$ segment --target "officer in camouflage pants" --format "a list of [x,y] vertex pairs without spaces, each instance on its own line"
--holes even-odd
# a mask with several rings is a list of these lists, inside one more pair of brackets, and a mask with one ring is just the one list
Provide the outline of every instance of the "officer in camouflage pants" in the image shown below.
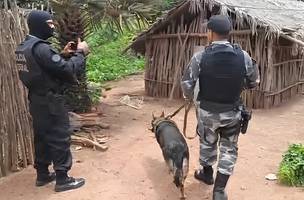
[[223,174],[231,175],[237,158],[237,145],[240,127],[241,112],[229,111],[230,112],[216,114],[200,109],[200,117],[198,125],[198,132],[200,136],[200,166],[211,166],[215,164],[217,160],[217,143],[219,140],[220,146],[220,154],[218,166],[218,171]]
[[[256,87],[259,82],[259,72],[255,63],[248,54],[237,45],[228,42],[229,33],[231,29],[231,23],[228,17],[220,15],[211,16],[207,26],[208,30],[208,39],[211,44],[203,51],[196,53],[191,60],[183,76],[181,85],[186,100],[194,100],[197,107],[197,116],[198,122],[197,131],[200,137],[200,164],[201,168],[194,173],[195,178],[209,185],[214,184],[213,196],[213,200],[227,200],[228,198],[225,192],[225,188],[229,178],[233,171],[237,158],[238,152],[238,148],[237,144],[241,126],[241,110],[240,95],[242,90]],[[219,144],[219,158],[217,175],[214,183],[213,170],[212,166],[216,163],[218,152],[218,142]],[[196,83],[200,86],[196,94]]]

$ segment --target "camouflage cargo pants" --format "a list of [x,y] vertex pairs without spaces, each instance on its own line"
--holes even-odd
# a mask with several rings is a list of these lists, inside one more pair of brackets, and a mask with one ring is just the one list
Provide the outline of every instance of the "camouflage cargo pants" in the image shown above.
[[223,174],[227,175],[231,175],[233,171],[237,159],[238,153],[238,138],[240,131],[240,125],[241,113],[238,111],[233,111],[222,113],[215,114],[201,109],[197,110],[198,123],[197,130],[200,137],[200,157],[199,161],[201,166],[211,166],[215,164],[217,160],[218,154],[218,145],[219,143],[219,154],[218,171]]

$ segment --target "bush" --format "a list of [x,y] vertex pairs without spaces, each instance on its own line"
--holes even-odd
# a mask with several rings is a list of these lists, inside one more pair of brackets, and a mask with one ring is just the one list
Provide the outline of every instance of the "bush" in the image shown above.
[[283,159],[281,163],[280,164],[278,176],[281,183],[291,186],[304,186],[304,145],[302,144],[294,144],[290,146],[289,145],[288,151],[283,155]]

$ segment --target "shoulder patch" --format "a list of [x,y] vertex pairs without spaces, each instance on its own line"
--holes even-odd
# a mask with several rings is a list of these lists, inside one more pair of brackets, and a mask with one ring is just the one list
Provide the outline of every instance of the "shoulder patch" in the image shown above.
[[57,63],[58,62],[62,60],[60,59],[62,59],[60,55],[56,54],[55,53],[52,57],[52,61]]

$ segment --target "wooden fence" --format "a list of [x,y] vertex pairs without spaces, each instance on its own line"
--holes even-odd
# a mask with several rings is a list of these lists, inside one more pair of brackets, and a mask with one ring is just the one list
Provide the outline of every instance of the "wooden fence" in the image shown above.
[[[231,32],[231,37],[232,41],[239,44],[256,60],[260,70],[261,81],[258,87],[252,90],[243,91],[242,98],[245,104],[251,108],[271,108],[289,100],[298,95],[303,93],[304,85],[304,54],[301,46],[298,46],[294,39],[288,36],[277,37],[277,34],[271,33],[272,38],[266,36],[270,34],[264,29],[259,29],[255,35],[252,35],[252,31],[248,25],[243,27],[239,27]],[[207,37],[205,24],[206,20],[205,11],[200,14],[189,23],[189,20],[184,20],[187,16],[181,15],[181,20],[176,22],[174,21],[168,26],[166,30],[152,34],[145,38],[145,54],[146,58],[145,89],[147,95],[152,96],[159,97],[182,98],[182,94],[180,82],[183,73],[193,54],[196,47],[207,45]]]
[[31,120],[28,110],[27,96],[26,91],[21,82],[19,81],[17,67],[15,63],[15,50],[17,45],[22,41],[27,30],[25,20],[21,12],[15,7],[10,10],[0,8],[0,78],[0,89],[1,93],[0,98],[0,177],[5,176],[11,172],[17,171],[28,166],[29,164],[33,164],[33,142]]

